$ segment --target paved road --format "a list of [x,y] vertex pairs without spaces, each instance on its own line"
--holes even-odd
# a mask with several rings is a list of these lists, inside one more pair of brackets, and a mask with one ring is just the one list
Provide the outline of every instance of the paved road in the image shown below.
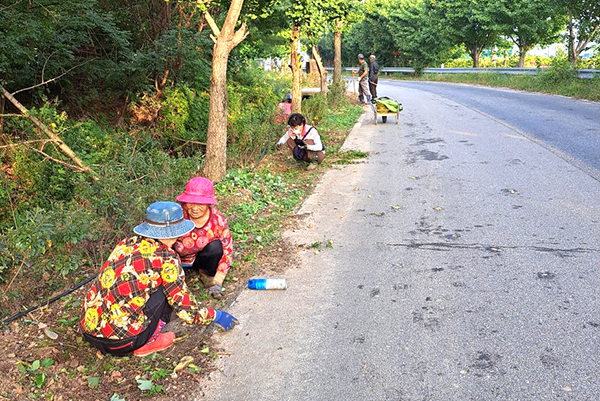
[[[230,310],[242,323],[233,331],[218,336],[220,346],[232,355],[217,360],[221,370],[212,374],[209,381],[194,393],[210,400],[429,400],[441,401],[494,400],[526,401],[555,400],[597,401],[600,393],[600,182],[589,174],[495,119],[449,99],[413,87],[381,84],[380,93],[402,100],[404,107],[399,125],[364,122],[353,131],[345,146],[371,152],[366,162],[327,171],[315,192],[298,212],[305,215],[299,229],[285,233],[287,240],[299,246],[299,266],[284,273],[290,287],[285,291],[244,291]],[[307,246],[317,241],[334,244],[316,253]],[[529,103],[534,104],[537,98],[531,94]]]
[[583,101],[561,96],[543,95],[525,92],[468,85],[436,83],[437,82],[386,81],[395,87],[416,89],[430,92],[454,100],[462,105],[487,114],[500,122],[508,124],[530,139],[535,141],[591,174],[600,182],[600,103]]

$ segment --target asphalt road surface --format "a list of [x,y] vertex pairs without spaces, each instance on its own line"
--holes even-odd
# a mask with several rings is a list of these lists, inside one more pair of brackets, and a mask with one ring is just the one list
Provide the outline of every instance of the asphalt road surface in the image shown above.
[[[369,113],[355,128],[344,146],[371,152],[364,162],[327,171],[314,193],[298,212],[304,215],[299,229],[284,234],[299,250],[299,265],[283,274],[289,282],[287,291],[244,291],[230,310],[241,322],[235,330],[215,336],[227,354],[217,361],[219,368],[190,398],[217,400],[434,400],[438,401],[497,400],[600,400],[600,185],[598,174],[600,104],[557,97],[455,85],[381,82],[379,93],[402,101],[404,108],[398,126],[391,116],[386,124],[373,125]],[[309,245],[320,242],[318,253]],[[590,114],[577,114],[582,108]]]

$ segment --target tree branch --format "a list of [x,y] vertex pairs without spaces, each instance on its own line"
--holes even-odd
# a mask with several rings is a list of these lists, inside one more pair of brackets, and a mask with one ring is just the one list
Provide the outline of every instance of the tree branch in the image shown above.
[[234,33],[231,44],[231,49],[235,48],[235,47],[245,39],[249,33],[246,23],[244,22],[238,30]]
[[37,127],[49,138],[53,140],[64,154],[70,158],[78,167],[79,171],[87,173],[91,175],[93,179],[97,180],[97,176],[95,174],[89,167],[85,166],[79,157],[73,152],[71,148],[60,139],[60,137],[51,130],[37,118],[29,113],[28,109],[15,99],[13,95],[6,90],[1,84],[0,87],[0,91],[17,109],[31,120],[34,124]]
[[[48,80],[42,82],[38,84],[34,85],[30,87],[20,89],[12,93],[12,95],[35,88],[41,86],[45,85],[49,83],[59,79],[74,69],[88,63],[90,61],[87,61],[83,63],[75,66],[58,76]],[[45,69],[45,64],[44,67]]]
[[51,142],[55,143],[56,141],[52,139],[43,139],[41,140],[34,140],[16,143],[12,144],[2,145],[1,144],[0,149],[8,148],[12,148],[20,146],[27,146],[28,144],[35,143],[40,143],[43,145]]
[[55,158],[51,156],[40,150],[27,146],[28,149],[40,154],[45,157],[52,161],[62,165],[71,169],[78,172],[86,172],[83,168],[76,166],[70,164]]
[[220,35],[220,30],[216,23],[208,11],[205,11],[204,14],[206,20],[214,35],[217,37]]

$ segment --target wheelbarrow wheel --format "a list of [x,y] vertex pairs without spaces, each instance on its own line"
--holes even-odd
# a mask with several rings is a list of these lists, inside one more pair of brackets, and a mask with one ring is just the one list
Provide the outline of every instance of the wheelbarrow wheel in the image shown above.
[[382,122],[385,123],[387,122],[387,116],[382,116]]

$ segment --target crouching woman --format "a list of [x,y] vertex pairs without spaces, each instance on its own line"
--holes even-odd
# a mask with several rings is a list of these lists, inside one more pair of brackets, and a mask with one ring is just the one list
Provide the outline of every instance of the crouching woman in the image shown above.
[[276,148],[279,149],[286,144],[295,160],[309,162],[308,169],[313,169],[325,159],[325,148],[322,142],[319,134],[315,127],[307,124],[304,116],[298,113],[290,114],[288,121],[289,127],[284,135],[278,141]]
[[134,228],[135,236],[124,239],[118,244],[102,267],[83,302],[80,326],[84,338],[103,353],[107,353],[117,356],[123,356],[132,352],[137,356],[145,356],[171,346],[176,335],[172,332],[162,332],[163,328],[170,320],[173,311],[187,323],[201,325],[214,323],[225,330],[233,328],[237,321],[234,317],[223,311],[200,307],[188,289],[178,255],[171,249],[177,238],[190,232],[194,227],[194,222],[183,218],[182,206],[173,202],[155,202],[146,209],[146,220]]

